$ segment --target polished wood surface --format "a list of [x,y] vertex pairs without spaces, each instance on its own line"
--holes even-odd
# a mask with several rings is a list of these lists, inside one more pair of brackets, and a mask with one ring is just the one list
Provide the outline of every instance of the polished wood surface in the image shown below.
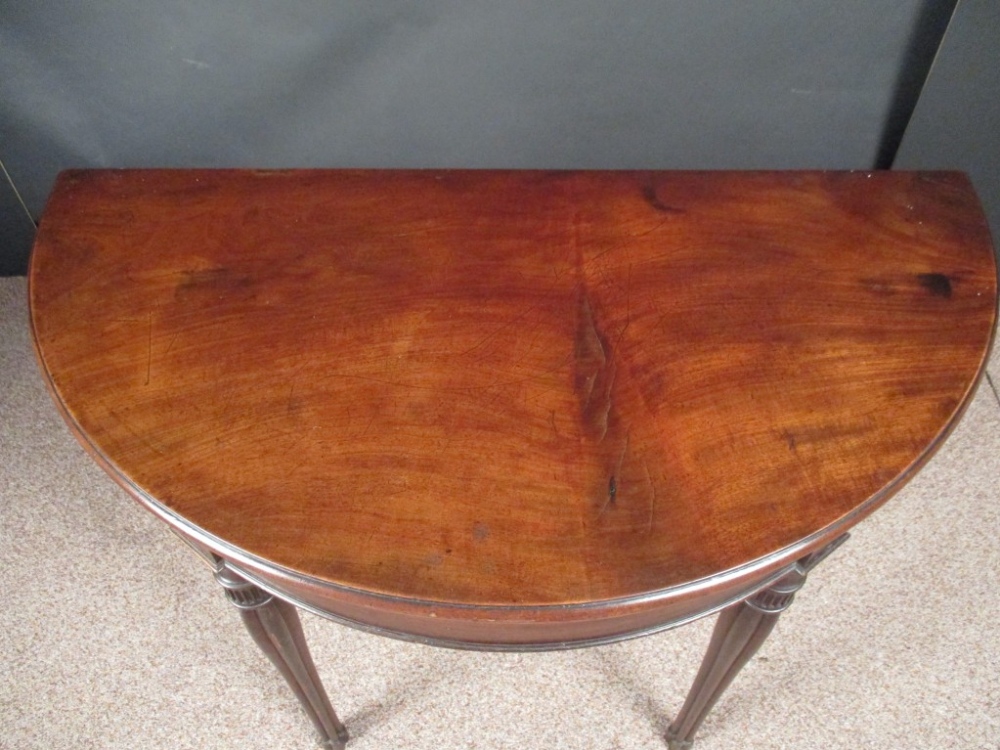
[[36,349],[57,401],[76,434],[120,483],[179,529],[275,589],[314,608],[363,623],[460,639],[538,640],[536,625],[624,616],[615,626],[566,631],[566,638],[598,637],[720,606],[836,536],[888,497],[928,458],[958,418],[981,374],[996,318],[996,267],[987,225],[966,177],[956,173],[724,173],[437,171],[78,171],[61,174],[41,223],[29,275]]

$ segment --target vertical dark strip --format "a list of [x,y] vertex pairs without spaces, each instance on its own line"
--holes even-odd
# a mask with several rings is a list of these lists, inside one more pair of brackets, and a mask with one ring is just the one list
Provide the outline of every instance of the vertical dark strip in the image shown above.
[[958,0],[924,0],[910,35],[893,91],[890,107],[880,138],[875,163],[875,169],[891,169],[906,129],[956,7]]

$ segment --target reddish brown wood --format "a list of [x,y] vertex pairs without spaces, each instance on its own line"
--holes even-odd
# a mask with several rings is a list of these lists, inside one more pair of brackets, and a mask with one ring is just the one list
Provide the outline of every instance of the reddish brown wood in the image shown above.
[[979,380],[996,321],[996,268],[986,223],[966,177],[955,173],[738,173],[382,171],[80,171],[61,174],[42,220],[29,275],[36,350],[56,399],[78,437],[137,500],[262,584],[316,609],[368,625],[477,644],[548,644],[607,637],[681,620],[740,599],[808,552],[824,545],[892,495],[933,452],[962,412]]
[[324,747],[328,750],[343,750],[349,738],[346,729],[337,716],[323,687],[307,646],[302,627],[295,607],[261,590],[238,575],[223,561],[218,561],[215,574],[216,579],[225,590],[228,599],[239,611],[245,626],[255,642],[284,678],[314,725]]
[[692,747],[695,735],[709,712],[740,671],[764,643],[780,616],[792,603],[798,590],[804,585],[808,573],[847,539],[847,533],[822,549],[803,558],[770,587],[722,611],[718,617],[708,649],[684,705],[669,727],[666,737],[669,750],[687,750]]

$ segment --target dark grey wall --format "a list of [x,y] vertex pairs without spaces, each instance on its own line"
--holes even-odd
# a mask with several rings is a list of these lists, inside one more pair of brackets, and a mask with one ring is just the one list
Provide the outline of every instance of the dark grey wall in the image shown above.
[[961,0],[943,42],[898,153],[895,166],[902,168],[956,168],[968,172],[986,209],[995,243],[1000,245],[1000,3],[995,0]]
[[396,166],[656,168],[869,168],[892,153],[922,79],[921,60],[929,60],[954,0],[645,0],[498,3],[493,0],[440,0],[331,3],[319,0],[280,4],[258,0],[156,3],[110,0],[96,4],[67,0],[3,0],[0,13],[0,154],[32,214],[37,218],[56,172],[69,166]]

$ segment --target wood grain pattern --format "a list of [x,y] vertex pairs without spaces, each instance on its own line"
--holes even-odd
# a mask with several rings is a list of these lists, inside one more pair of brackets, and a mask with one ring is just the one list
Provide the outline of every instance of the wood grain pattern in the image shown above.
[[32,320],[39,359],[70,425],[111,473],[149,507],[220,554],[316,608],[413,632],[442,606],[471,627],[427,624],[430,632],[476,638],[476,621],[559,622],[563,605],[584,607],[566,620],[608,617],[624,600],[641,609],[669,599],[675,615],[706,602],[706,580],[746,587],[835,536],[890,495],[929,456],[961,413],[980,377],[996,320],[996,265],[985,220],[966,178],[957,173],[710,173],[438,171],[78,171],[61,174],[43,218],[29,270]]

